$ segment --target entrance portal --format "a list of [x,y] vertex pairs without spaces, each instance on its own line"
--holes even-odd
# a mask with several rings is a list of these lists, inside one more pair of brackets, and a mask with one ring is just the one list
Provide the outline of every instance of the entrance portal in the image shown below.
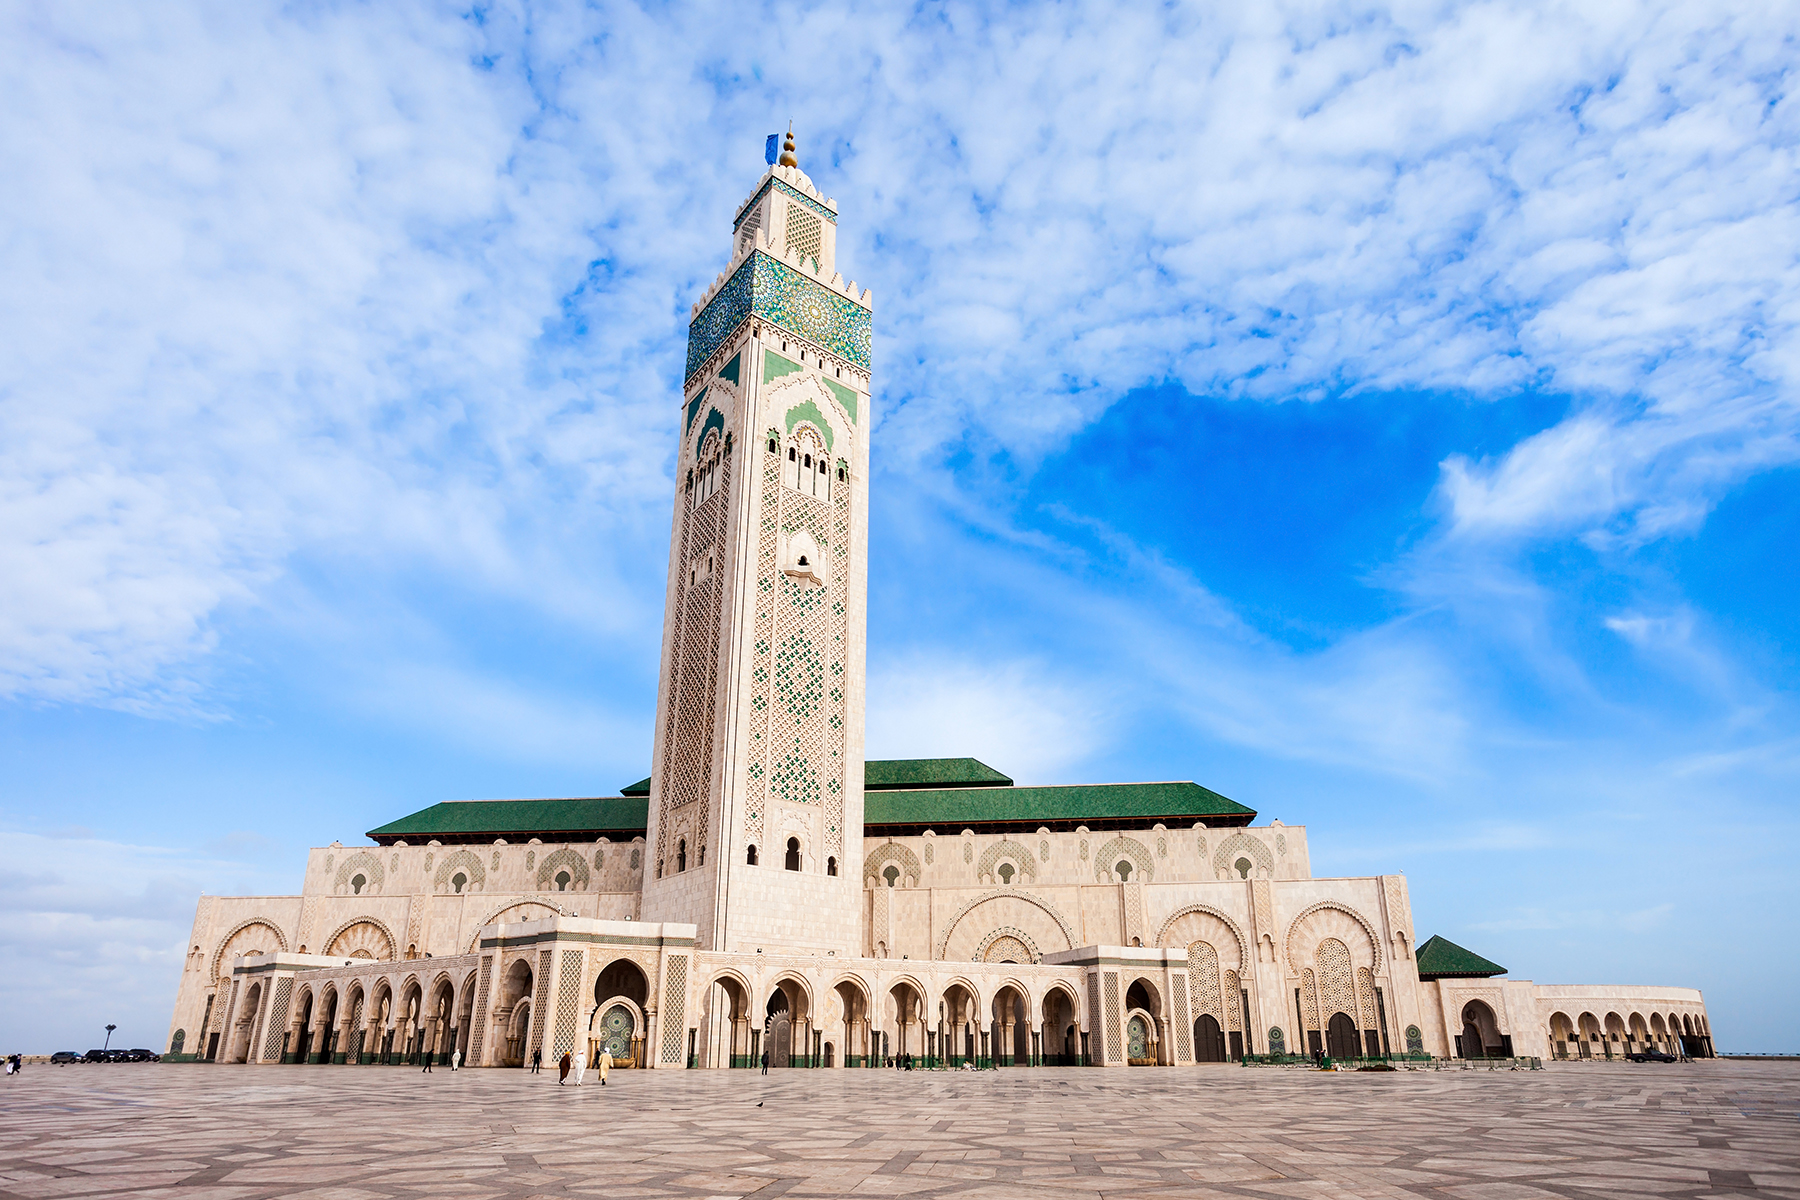
[[1226,1062],[1225,1043],[1224,1036],[1217,1020],[1210,1014],[1204,1014],[1195,1022],[1194,1033],[1194,1049],[1196,1060],[1200,1062]]
[[1331,1016],[1327,1030],[1327,1055],[1334,1059],[1344,1059],[1360,1057],[1359,1040],[1354,1022],[1347,1014],[1340,1012]]

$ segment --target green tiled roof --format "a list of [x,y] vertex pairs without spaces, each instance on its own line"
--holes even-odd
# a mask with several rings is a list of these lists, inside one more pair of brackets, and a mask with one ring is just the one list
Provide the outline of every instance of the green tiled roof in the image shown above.
[[620,789],[622,796],[632,797],[636,796],[647,797],[650,793],[652,777],[646,777],[641,780]]
[[1025,827],[1118,824],[1121,820],[1149,824],[1159,819],[1169,823],[1203,820],[1222,825],[1247,825],[1256,812],[1190,781],[1062,786],[955,788],[879,791],[865,795],[864,827],[930,828],[953,831],[966,827],[1002,825]]
[[1505,968],[1435,934],[1417,949],[1415,959],[1420,979],[1426,981],[1442,978],[1454,978],[1491,977],[1506,974]]
[[973,758],[937,758],[939,759],[871,760],[865,762],[864,792],[903,789],[1012,786],[1014,780]]
[[367,836],[384,844],[400,838],[421,840],[466,841],[480,834],[480,841],[513,834],[545,837],[560,833],[580,835],[587,841],[601,834],[642,835],[647,827],[648,800],[642,797],[611,797],[603,798],[464,801],[439,803],[368,832]]
[[[1248,826],[1256,812],[1192,782],[1142,783],[1033,787],[1011,787],[1011,780],[973,759],[876,761],[866,765],[873,782],[865,795],[865,828],[891,834],[932,828],[951,833],[969,826],[994,831],[1048,827],[1073,830],[1077,825],[1147,828],[1160,821],[1171,825],[1202,820],[1216,826]],[[647,829],[649,780],[624,788],[624,796],[595,798],[453,801],[436,804],[368,832],[368,836],[383,845],[397,840],[470,842],[539,837],[547,841],[640,836]],[[908,773],[940,784],[930,788],[900,786]]]

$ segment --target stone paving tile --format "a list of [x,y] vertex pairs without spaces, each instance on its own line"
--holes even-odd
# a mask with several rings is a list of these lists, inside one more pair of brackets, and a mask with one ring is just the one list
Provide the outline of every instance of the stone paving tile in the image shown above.
[[1254,1200],[1420,1200],[1609,1200],[1613,1197],[1800,1199],[1800,1064],[1711,1062],[1687,1065],[1558,1064],[1541,1073],[1417,1072],[1354,1075],[1266,1069],[1017,1070],[975,1075],[879,1071],[617,1072],[608,1088],[557,1089],[552,1077],[493,1071],[422,1074],[401,1068],[144,1066],[37,1068],[0,1083],[0,1197],[367,1200],[524,1200],[533,1196],[708,1200],[850,1196],[904,1200],[1115,1200],[1212,1196]]

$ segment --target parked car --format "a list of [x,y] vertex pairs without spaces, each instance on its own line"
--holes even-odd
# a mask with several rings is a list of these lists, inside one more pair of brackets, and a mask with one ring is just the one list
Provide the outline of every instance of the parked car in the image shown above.
[[130,1057],[130,1051],[123,1049],[109,1050],[105,1052],[105,1061],[112,1063],[121,1063],[131,1061]]
[[81,1055],[72,1051],[57,1051],[51,1055],[50,1062],[59,1066],[82,1061]]
[[134,1048],[127,1051],[127,1061],[134,1062],[160,1062],[160,1055],[146,1048]]
[[1678,1057],[1656,1050],[1645,1050],[1632,1053],[1626,1056],[1629,1061],[1641,1063],[1654,1062],[1673,1063],[1678,1061]]
[[90,1049],[83,1057],[83,1061],[90,1063],[103,1063],[109,1061],[109,1052],[101,1049]]

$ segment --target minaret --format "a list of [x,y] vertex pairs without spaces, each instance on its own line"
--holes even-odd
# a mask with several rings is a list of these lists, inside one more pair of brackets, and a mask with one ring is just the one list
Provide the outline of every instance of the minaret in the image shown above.
[[693,309],[678,430],[680,436],[652,775],[642,919],[694,923],[702,948],[742,952],[861,953],[866,561],[872,297],[836,272],[837,207],[799,168],[791,131],[778,159],[736,211],[729,264]]

